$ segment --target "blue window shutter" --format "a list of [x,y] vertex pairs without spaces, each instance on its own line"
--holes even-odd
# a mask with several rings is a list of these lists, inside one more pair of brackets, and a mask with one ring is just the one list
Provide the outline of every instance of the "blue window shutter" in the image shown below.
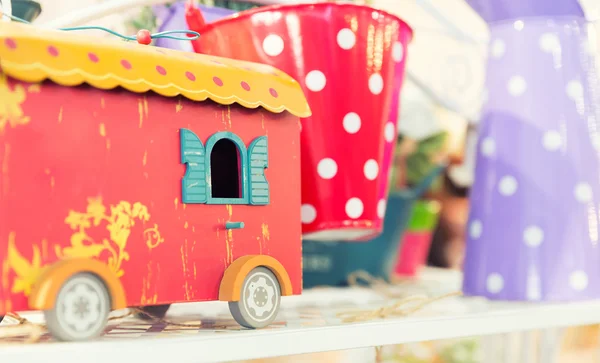
[[180,129],[181,156],[181,162],[187,166],[186,172],[182,180],[182,203],[192,203],[197,204],[202,203],[206,203],[207,199],[206,181],[205,149],[200,139],[191,131],[187,129]]
[[269,204],[270,198],[269,185],[264,173],[264,169],[268,167],[268,142],[266,136],[262,136],[253,140],[248,149],[249,169],[249,175],[248,179],[249,183],[249,204],[256,205],[265,205]]
[[[248,191],[248,177],[250,174],[248,170],[249,165],[248,160],[248,152],[245,143],[240,137],[233,133],[228,131],[221,131],[210,136],[206,142],[206,159],[205,159],[207,182],[206,188],[207,198],[207,204],[227,204],[244,205],[249,204]],[[240,177],[242,196],[241,198],[216,198],[212,197],[212,185],[211,154],[216,143],[223,139],[227,139],[235,144],[239,153],[239,163],[241,168],[239,177]]]

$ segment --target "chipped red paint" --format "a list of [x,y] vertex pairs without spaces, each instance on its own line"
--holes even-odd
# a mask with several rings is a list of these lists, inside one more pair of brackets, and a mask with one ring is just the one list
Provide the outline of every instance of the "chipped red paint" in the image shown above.
[[[217,299],[219,285],[225,269],[235,259],[248,254],[267,254],[281,261],[290,276],[295,294],[301,293],[300,157],[298,118],[288,113],[274,114],[262,109],[247,109],[237,106],[223,106],[210,102],[194,102],[181,98],[165,98],[152,93],[136,94],[120,89],[105,91],[86,86],[64,87],[47,82],[34,92],[28,92],[22,108],[30,123],[14,127],[6,126],[0,137],[0,163],[2,167],[0,207],[0,266],[4,266],[2,288],[0,292],[0,316],[11,309],[16,311],[29,309],[24,292],[12,293],[16,272],[8,269],[8,243],[11,232],[18,251],[30,264],[35,259],[34,249],[40,251],[42,266],[57,260],[57,250],[70,246],[75,232],[65,221],[70,211],[86,212],[89,198],[101,198],[109,213],[111,205],[126,201],[146,205],[151,218],[146,222],[136,220],[124,249],[130,257],[121,264],[127,301],[130,305],[156,304]],[[179,128],[189,128],[205,142],[215,132],[229,130],[240,136],[247,145],[257,136],[268,135],[269,149],[269,167],[264,171],[270,185],[271,201],[268,206],[181,204],[181,181],[186,168],[180,161]],[[96,244],[110,236],[105,224],[93,225],[86,231]],[[164,242],[152,249],[147,246],[144,231],[156,225]],[[245,228],[227,232],[223,225],[227,221],[244,222]],[[27,89],[29,85],[8,78],[10,89],[20,85]],[[103,252],[99,258],[107,262],[109,254]]]

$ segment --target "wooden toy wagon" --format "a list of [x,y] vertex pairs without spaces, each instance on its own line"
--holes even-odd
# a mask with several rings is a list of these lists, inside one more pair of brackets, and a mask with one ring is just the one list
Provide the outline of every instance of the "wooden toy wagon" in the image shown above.
[[301,293],[300,167],[299,118],[311,115],[301,88],[292,78],[270,66],[168,50],[118,41],[104,41],[57,31],[41,30],[22,24],[0,23],[0,262],[2,269],[0,285],[0,317],[10,311],[43,310],[50,333],[59,340],[84,340],[101,334],[110,311],[133,306],[162,306],[177,302],[216,300],[228,301],[235,320],[245,327],[256,328],[266,326],[277,316],[281,296]]

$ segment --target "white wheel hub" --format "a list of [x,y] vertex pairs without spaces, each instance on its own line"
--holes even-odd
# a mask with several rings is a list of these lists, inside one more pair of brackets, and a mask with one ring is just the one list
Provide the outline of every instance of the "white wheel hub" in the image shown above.
[[251,313],[253,318],[259,321],[268,319],[274,311],[275,305],[273,301],[276,294],[274,282],[267,274],[262,273],[258,273],[253,275],[248,284],[246,290],[246,304],[248,308],[248,312]]
[[65,330],[69,331],[73,334],[78,335],[94,329],[98,324],[102,324],[105,313],[108,309],[105,299],[103,299],[103,286],[97,282],[88,278],[78,277],[68,282],[63,288],[57,302],[57,306],[59,318]]

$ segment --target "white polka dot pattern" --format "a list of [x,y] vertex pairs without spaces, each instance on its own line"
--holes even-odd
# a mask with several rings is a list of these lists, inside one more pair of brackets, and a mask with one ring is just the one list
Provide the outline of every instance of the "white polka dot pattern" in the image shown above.
[[543,145],[546,150],[551,151],[559,150],[562,145],[562,139],[561,135],[558,131],[554,130],[549,130],[544,133],[543,140]]
[[372,181],[376,179],[378,175],[379,171],[379,166],[376,160],[372,159],[369,159],[364,165],[364,174],[367,179]]
[[270,56],[273,57],[280,55],[284,49],[284,42],[282,38],[278,35],[274,34],[269,34],[263,41],[262,47],[265,53]]
[[519,76],[514,76],[509,79],[507,86],[509,94],[513,96],[519,96],[526,92],[527,87],[527,83],[523,77]]
[[583,86],[580,81],[574,80],[570,81],[569,81],[566,88],[566,92],[569,98],[574,101],[578,101],[582,99],[584,91],[583,90]]
[[395,126],[393,122],[387,122],[385,126],[384,133],[384,137],[386,142],[390,143],[394,141],[396,137],[396,130]]
[[514,20],[513,26],[516,31],[521,31],[523,30],[525,26],[525,22],[522,20],[516,20],[515,22]]
[[[384,218],[386,206],[384,191],[388,189],[391,160],[397,137],[396,123],[398,119],[400,86],[398,71],[403,70],[408,50],[406,46],[410,38],[405,24],[399,24],[396,19],[374,11],[372,20],[369,15],[357,25],[346,14],[342,17],[333,13],[327,24],[327,31],[310,40],[303,31],[301,40],[292,32],[279,32],[283,42],[273,36],[263,39],[261,56],[278,68],[294,77],[303,88],[313,115],[301,120],[302,204],[303,202],[303,234],[318,239],[339,238],[347,234],[353,240],[354,233],[366,236],[380,231],[379,219]],[[369,37],[373,29],[386,37]],[[276,97],[267,88],[266,97]],[[306,223],[314,217],[314,222]]]
[[600,133],[596,132],[590,134],[590,137],[592,145],[596,151],[600,151]]
[[337,170],[338,170],[337,164],[333,159],[329,158],[324,158],[318,163],[317,170],[320,177],[324,179],[331,179],[337,174]]
[[347,28],[344,28],[339,31],[337,35],[337,42],[340,48],[347,50],[353,48],[356,42],[356,37],[354,33],[351,29]]
[[384,218],[386,210],[387,203],[386,199],[380,199],[377,205],[377,216],[382,219]]
[[463,291],[466,295],[484,296],[490,299],[552,302],[591,299],[600,299],[600,284],[598,280],[598,235],[600,199],[598,179],[600,174],[600,105],[594,102],[599,84],[598,60],[587,54],[590,44],[599,44],[595,33],[590,33],[586,25],[557,17],[552,19],[528,17],[507,22],[490,24],[489,54],[484,88],[489,90],[489,102],[482,107],[478,127],[478,144],[474,182],[470,189],[470,219],[466,229],[468,237],[465,254]]
[[360,218],[363,213],[364,209],[364,206],[362,202],[359,198],[354,197],[348,200],[345,206],[345,210],[348,217],[355,219]]
[[517,190],[518,186],[518,183],[516,179],[512,176],[505,176],[500,179],[499,186],[499,191],[502,195],[506,196],[510,196],[514,194]]
[[370,76],[369,80],[368,85],[370,92],[374,95],[380,95],[384,87],[384,83],[381,74],[377,73],[375,73]]
[[470,222],[469,230],[469,234],[472,239],[478,239],[481,237],[483,230],[483,226],[481,221],[479,220],[474,220]]
[[587,203],[591,202],[593,198],[593,194],[591,185],[587,183],[583,182],[582,183],[578,183],[575,187],[574,194],[577,201],[583,203]]
[[398,42],[393,43],[392,53],[392,57],[395,62],[400,62],[403,60],[404,54],[404,49],[402,43]]
[[481,148],[481,152],[484,156],[488,156],[489,157],[494,155],[496,149],[496,145],[494,140],[490,137],[487,137],[482,140],[480,148]]
[[314,70],[309,72],[306,76],[305,81],[306,86],[310,91],[317,92],[321,91],[325,88],[326,84],[326,78],[322,71]]
[[540,227],[536,226],[530,226],[525,229],[523,235],[523,239],[526,245],[530,247],[537,247],[543,242],[544,236],[544,232]]
[[488,276],[486,283],[487,289],[489,293],[494,294],[500,293],[503,289],[504,287],[504,280],[502,276],[497,273],[493,273]]
[[585,271],[579,270],[572,272],[569,277],[569,283],[572,289],[576,291],[584,291],[588,286],[588,276]]
[[301,207],[301,220],[303,224],[309,224],[313,222],[316,218],[317,216],[317,212],[314,206],[313,206],[309,204],[303,204]]
[[361,126],[361,120],[360,116],[356,113],[354,112],[350,112],[344,116],[343,122],[343,126],[346,132],[350,134],[354,134],[358,132]]
[[506,50],[506,43],[501,39],[496,39],[492,42],[491,47],[491,56],[494,58],[500,58],[505,54]]
[[560,45],[560,41],[556,35],[551,33],[544,33],[539,39],[539,43],[540,49],[544,52],[551,53],[555,53],[560,52],[561,47]]

